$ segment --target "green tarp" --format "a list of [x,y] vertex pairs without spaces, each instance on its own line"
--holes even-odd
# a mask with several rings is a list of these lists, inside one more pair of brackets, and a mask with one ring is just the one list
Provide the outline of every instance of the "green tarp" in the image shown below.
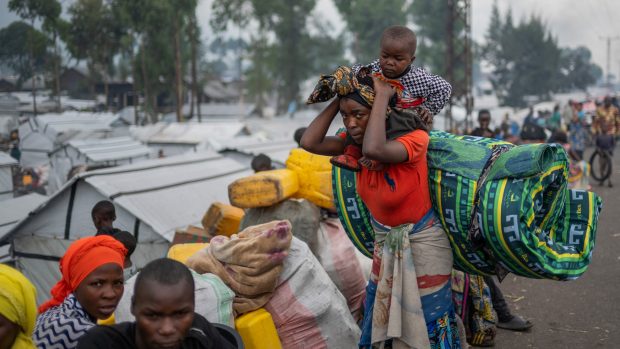
[[[495,274],[498,264],[503,268],[518,275],[534,278],[542,278],[562,280],[576,278],[586,270],[594,244],[601,199],[593,193],[567,189],[567,172],[568,164],[566,154],[560,146],[549,144],[514,146],[508,143],[479,137],[457,136],[443,132],[432,131],[428,152],[429,182],[433,206],[450,239],[453,248],[455,268],[472,274]],[[334,167],[333,182],[336,206],[345,230],[357,248],[367,256],[371,256],[374,237],[370,222],[370,214],[355,192],[355,173]],[[472,239],[470,232],[472,223],[478,223],[479,230],[478,238]]]

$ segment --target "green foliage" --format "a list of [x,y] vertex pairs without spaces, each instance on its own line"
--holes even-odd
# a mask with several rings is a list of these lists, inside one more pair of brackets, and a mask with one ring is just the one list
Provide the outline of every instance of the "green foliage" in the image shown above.
[[[365,64],[373,61],[378,58],[381,34],[386,27],[393,25],[405,25],[407,21],[407,12],[406,7],[407,1],[403,0],[388,0],[384,1],[364,0],[333,0],[340,13],[346,23],[347,30],[353,35],[353,43],[351,48],[357,62]],[[431,3],[440,3],[436,1]]]
[[79,0],[69,8],[69,12],[71,19],[67,43],[67,47],[74,58],[79,59],[86,59],[90,70],[91,74],[101,79],[107,79],[113,70],[113,60],[115,56],[119,51],[120,41],[124,30],[114,16],[111,7],[107,3],[102,0]]
[[517,107],[526,106],[525,96],[536,96],[541,99],[548,98],[549,94],[557,90],[560,73],[558,67],[560,63],[560,50],[555,39],[549,32],[540,18],[533,16],[515,26],[512,21],[511,12],[508,12],[503,22],[495,4],[491,21],[487,34],[487,41],[484,51],[485,57],[494,67],[493,75],[491,81],[500,100],[505,105]]
[[[309,15],[316,5],[316,0],[289,1],[285,0],[221,0],[213,3],[214,19],[211,24],[216,31],[223,31],[232,23],[241,27],[251,24],[257,25],[260,34],[252,40],[250,52],[252,66],[248,72],[251,77],[250,90],[252,97],[260,99],[262,95],[269,91],[268,85],[260,85],[263,81],[272,80],[271,87],[278,91],[278,110],[282,111],[291,100],[299,100],[300,83],[311,76],[328,67],[341,60],[343,52],[341,41],[328,35],[322,23],[308,23]],[[275,40],[267,39],[271,37]]]
[[[3,45],[0,45],[0,62],[10,68],[18,74],[21,83],[33,75],[33,68],[35,72],[43,69],[46,63],[47,51],[50,43],[47,37],[41,32],[35,29],[25,22],[19,21],[15,21],[8,26],[0,30],[0,41]],[[32,45],[33,61],[31,66],[31,43]]]
[[566,91],[574,89],[579,89],[584,90],[589,86],[595,83],[602,75],[602,70],[598,65],[591,63],[591,53],[588,48],[581,46],[574,49],[568,48],[561,49],[560,60],[560,80],[559,89]]

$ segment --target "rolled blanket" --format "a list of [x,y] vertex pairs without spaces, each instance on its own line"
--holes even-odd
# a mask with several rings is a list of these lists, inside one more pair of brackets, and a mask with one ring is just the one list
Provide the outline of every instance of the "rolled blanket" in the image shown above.
[[[535,144],[520,146],[485,138],[466,136],[456,136],[443,132],[432,131],[428,152],[429,186],[433,206],[451,242],[455,268],[470,274],[487,275],[507,271],[526,277],[565,280],[577,278],[585,271],[590,261],[595,240],[598,216],[602,206],[600,197],[593,193],[568,189],[568,165],[566,153],[560,146],[551,144]],[[336,206],[344,228],[356,247],[366,255],[372,254],[373,232],[370,228],[370,214],[357,195],[355,188],[355,175],[345,170],[333,169],[333,183]]]
[[268,301],[277,285],[277,281],[283,267],[283,261],[288,254],[292,237],[291,230],[291,224],[287,221],[275,221],[265,224],[249,227],[231,237],[217,236],[212,239],[208,247],[198,252],[188,259],[187,265],[199,273],[213,273],[220,277],[235,293],[233,308],[237,315],[260,308]]

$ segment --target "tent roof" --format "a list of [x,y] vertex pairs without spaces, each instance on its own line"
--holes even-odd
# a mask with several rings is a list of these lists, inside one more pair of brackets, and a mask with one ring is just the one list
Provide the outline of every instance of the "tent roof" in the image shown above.
[[246,128],[245,124],[237,120],[232,120],[228,121],[222,120],[216,121],[208,121],[200,123],[189,122],[187,123],[173,123],[167,124],[163,123],[159,123],[152,125],[137,127],[131,127],[130,131],[133,137],[141,141],[149,143],[162,143],[199,144],[214,138],[223,139],[230,139],[244,132]]
[[264,140],[258,139],[255,137],[239,137],[223,143],[223,146],[219,146],[213,143],[210,144],[219,151],[232,150],[252,156],[254,156],[262,153],[270,157],[273,161],[277,161],[283,165],[290,154],[291,150],[297,147],[297,144],[291,139]]
[[8,154],[4,152],[0,152],[0,167],[7,166],[14,166],[18,165],[18,161],[16,160]]
[[80,140],[72,140],[68,142],[68,146],[75,148],[78,152],[86,157],[89,161],[96,162],[100,162],[127,159],[142,157],[149,155],[150,151],[148,147],[128,137],[116,137],[116,138]]
[[96,113],[69,111],[61,114],[53,113],[44,114],[36,116],[36,122],[39,128],[45,132],[49,129],[59,133],[71,130],[82,131],[111,130],[111,124],[119,117],[111,113]]
[[213,152],[201,152],[160,159],[145,160],[137,163],[87,172],[75,176],[45,204],[36,209],[24,220],[14,227],[8,235],[0,239],[0,243],[8,239],[25,223],[66,191],[70,191],[73,184],[78,180],[91,186],[104,197],[109,199],[126,210],[167,240],[171,241],[176,229],[192,224],[199,224],[210,204],[216,201],[228,202],[228,184],[237,179],[254,173],[247,166]]
[[29,212],[33,210],[38,206],[48,199],[48,197],[35,193],[11,199],[0,201],[0,240],[7,233],[21,220],[27,216]]

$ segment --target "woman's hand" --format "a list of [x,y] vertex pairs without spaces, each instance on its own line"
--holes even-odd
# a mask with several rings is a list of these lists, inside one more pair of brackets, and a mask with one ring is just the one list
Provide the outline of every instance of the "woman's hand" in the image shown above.
[[395,92],[394,88],[389,84],[383,80],[374,76],[371,78],[373,79],[374,89],[376,96],[382,95],[383,96],[387,96],[389,100],[392,96]]

